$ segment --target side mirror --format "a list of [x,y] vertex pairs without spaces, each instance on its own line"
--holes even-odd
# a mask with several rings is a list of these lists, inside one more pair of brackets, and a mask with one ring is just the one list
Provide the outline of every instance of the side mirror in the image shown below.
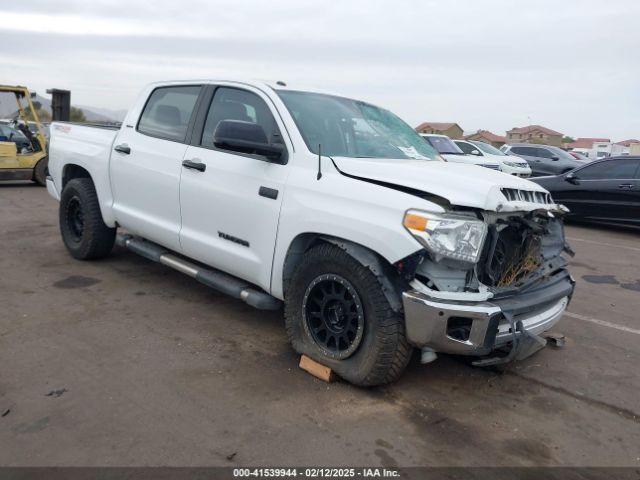
[[559,159],[559,157],[557,156],[552,156],[551,159],[553,161],[558,161]]
[[218,124],[214,132],[213,141],[214,146],[218,148],[243,153],[261,155],[276,163],[284,163],[285,159],[284,157],[285,149],[283,144],[270,144],[264,130],[260,125],[250,122],[235,120],[222,120]]
[[478,156],[482,156],[482,155],[479,150],[475,149],[471,151],[471,155]]
[[565,177],[565,181],[575,185],[580,184],[579,179],[573,172],[569,172]]

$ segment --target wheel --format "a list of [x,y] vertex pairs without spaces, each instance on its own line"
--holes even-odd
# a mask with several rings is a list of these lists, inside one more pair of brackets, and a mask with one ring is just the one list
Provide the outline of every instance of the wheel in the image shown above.
[[74,258],[82,260],[100,258],[109,254],[112,249],[115,240],[116,228],[111,228],[104,224],[93,182],[88,178],[77,178],[69,181],[65,186],[62,192],[59,210],[59,221],[62,238],[67,249]]
[[375,274],[337,246],[325,243],[314,247],[306,253],[293,275],[285,296],[285,322],[288,336],[294,349],[333,369],[340,376],[351,383],[362,386],[372,386],[392,382],[400,376],[409,362],[412,350],[405,337],[404,320],[401,313],[393,311]]
[[45,157],[38,161],[38,162],[34,168],[33,176],[32,180],[38,184],[42,186],[46,186],[46,180],[48,164],[48,157]]

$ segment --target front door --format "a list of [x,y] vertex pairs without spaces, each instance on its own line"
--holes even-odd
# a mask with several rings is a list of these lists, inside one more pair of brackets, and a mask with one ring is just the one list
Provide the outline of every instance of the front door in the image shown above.
[[586,166],[575,172],[585,193],[586,209],[589,217],[597,220],[636,224],[640,223],[640,202],[637,176],[639,161],[630,159],[614,159],[597,162]]
[[284,143],[280,132],[286,130],[275,120],[273,104],[260,90],[221,86],[210,89],[211,102],[204,101],[196,125],[201,125],[200,129],[196,128],[191,146],[187,149],[181,175],[180,194],[182,221],[180,240],[185,255],[256,284],[269,291],[272,265],[280,211],[288,169],[286,165],[270,162],[264,156],[227,150],[214,146],[213,140],[215,128],[223,119],[255,123],[262,127],[270,143]]

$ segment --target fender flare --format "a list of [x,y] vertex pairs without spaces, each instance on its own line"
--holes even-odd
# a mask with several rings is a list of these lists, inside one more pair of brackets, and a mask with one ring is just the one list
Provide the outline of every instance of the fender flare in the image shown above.
[[324,235],[320,235],[319,238],[324,241],[331,243],[342,249],[365,267],[372,271],[382,285],[383,293],[393,310],[399,313],[403,312],[402,299],[402,290],[398,282],[393,282],[389,275],[390,268],[375,252],[359,244],[339,238]]

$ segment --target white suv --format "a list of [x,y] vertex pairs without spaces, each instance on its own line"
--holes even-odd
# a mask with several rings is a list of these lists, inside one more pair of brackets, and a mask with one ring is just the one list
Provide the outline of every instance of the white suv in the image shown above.
[[468,155],[458,147],[454,141],[447,136],[435,134],[419,134],[426,140],[429,145],[437,151],[444,160],[448,162],[470,164],[490,168],[496,170],[500,170],[500,163],[494,159],[486,158],[480,156]]
[[502,172],[525,178],[531,176],[532,171],[529,165],[525,160],[518,157],[506,154],[491,145],[481,141],[461,140],[455,140],[456,145],[466,154],[485,159],[490,159],[499,163]]

